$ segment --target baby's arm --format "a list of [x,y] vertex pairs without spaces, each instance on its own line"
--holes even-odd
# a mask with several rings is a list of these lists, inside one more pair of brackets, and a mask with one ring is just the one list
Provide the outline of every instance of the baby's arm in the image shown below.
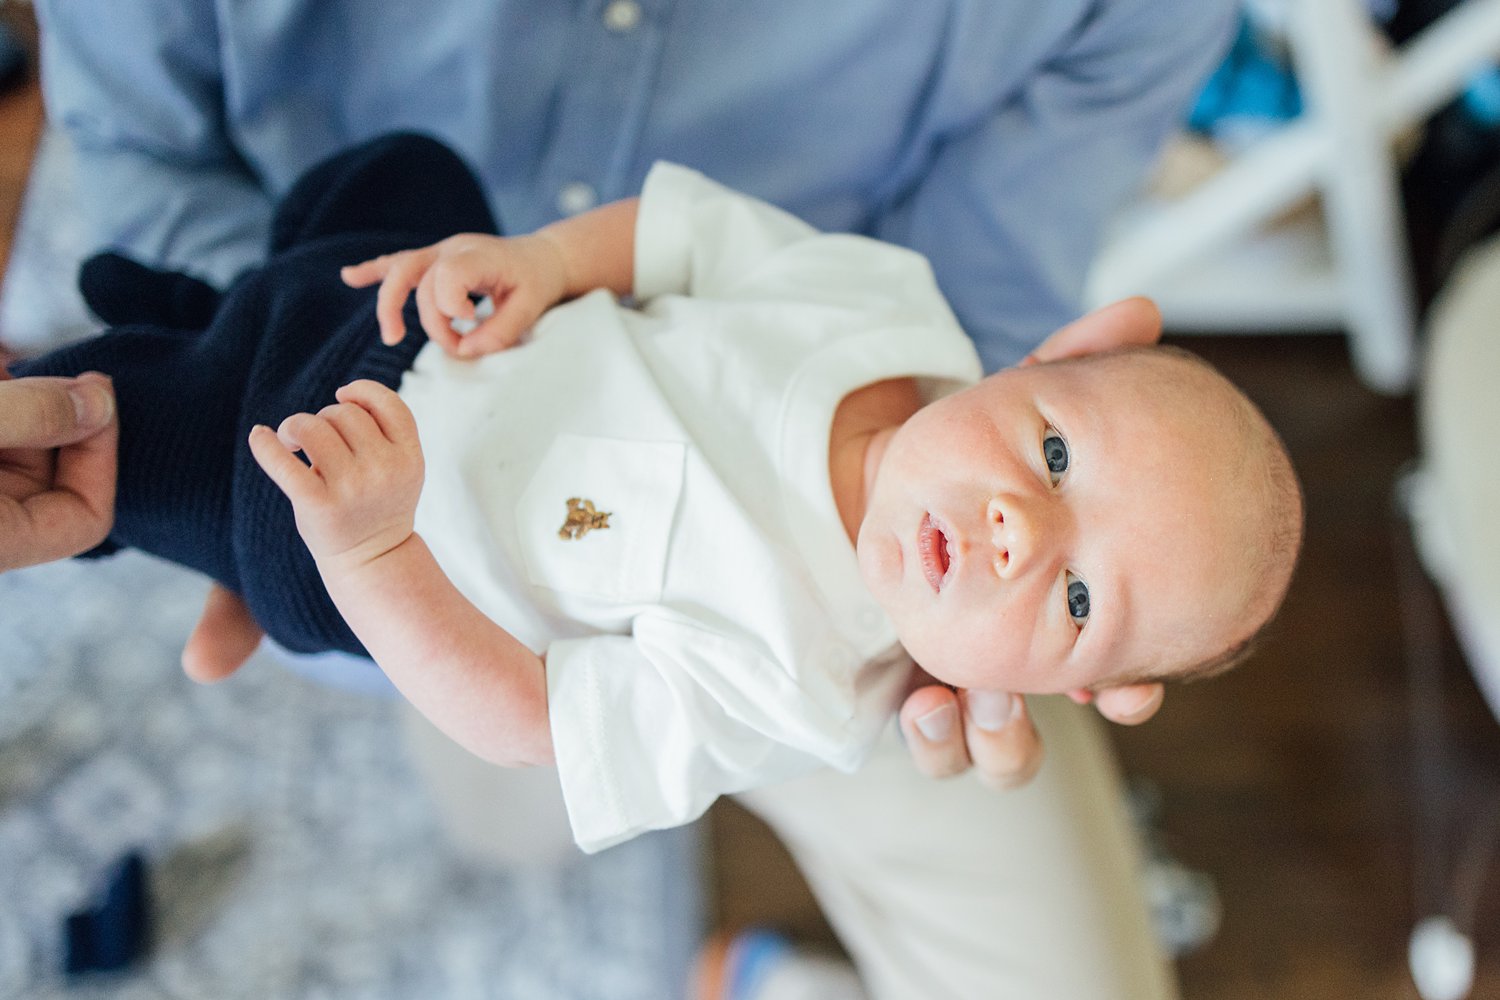
[[[258,425],[248,440],[257,462],[293,503],[298,526],[333,601],[360,641],[404,696],[446,734],[478,757],[500,765],[550,764],[553,760],[543,659],[478,611],[448,580],[412,524],[423,480],[423,463],[415,422],[395,392],[375,382],[359,381],[338,389],[337,402],[316,414],[298,413],[287,418],[277,431]],[[293,452],[301,450],[312,464],[304,465]]]
[[[639,199],[627,199],[554,223],[528,236],[510,238],[479,234],[459,234],[429,246],[390,254],[342,269],[343,281],[356,288],[380,283],[376,312],[383,342],[394,345],[406,335],[401,309],[415,290],[421,326],[447,353],[457,356],[476,356],[510,347],[551,305],[602,287],[624,296],[632,290],[634,267],[634,233]],[[491,297],[495,311],[461,338],[451,327],[452,320],[476,320],[472,295]]]

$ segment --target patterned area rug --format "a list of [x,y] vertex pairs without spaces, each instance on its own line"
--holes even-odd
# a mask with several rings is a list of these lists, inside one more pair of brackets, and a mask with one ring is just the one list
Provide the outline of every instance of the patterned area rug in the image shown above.
[[[175,664],[180,644],[200,608],[205,585],[188,574],[135,553],[96,563],[63,563],[0,577],[0,997],[219,1000],[237,998],[656,1000],[677,995],[697,932],[694,833],[689,830],[648,837],[546,871],[496,872],[467,862],[445,843],[432,803],[404,756],[392,700],[316,685],[259,658],[226,683],[202,688],[185,679]],[[128,973],[71,981],[60,976],[62,917],[82,904],[114,857],[136,847],[148,857],[157,912],[155,944],[149,961]]]

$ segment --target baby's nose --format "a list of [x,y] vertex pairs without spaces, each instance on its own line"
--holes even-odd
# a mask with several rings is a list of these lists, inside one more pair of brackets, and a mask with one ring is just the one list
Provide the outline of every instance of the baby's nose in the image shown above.
[[1044,503],[1010,496],[996,496],[988,502],[986,512],[993,551],[993,563],[995,571],[1001,578],[1018,574],[1041,556],[1046,540],[1052,533],[1049,526],[1051,519]]

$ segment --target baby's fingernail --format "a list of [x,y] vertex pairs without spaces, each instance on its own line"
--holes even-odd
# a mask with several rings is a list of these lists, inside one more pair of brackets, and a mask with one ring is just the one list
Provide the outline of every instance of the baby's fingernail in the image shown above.
[[944,742],[953,732],[956,721],[956,712],[953,704],[946,704],[914,719],[914,725],[929,742]]
[[76,382],[68,391],[74,408],[76,421],[81,428],[101,427],[108,423],[113,413],[113,396],[102,382],[90,381],[88,382]]
[[982,691],[970,690],[967,695],[968,714],[977,727],[988,732],[998,732],[1006,726],[1015,713],[1016,696],[1004,692]]

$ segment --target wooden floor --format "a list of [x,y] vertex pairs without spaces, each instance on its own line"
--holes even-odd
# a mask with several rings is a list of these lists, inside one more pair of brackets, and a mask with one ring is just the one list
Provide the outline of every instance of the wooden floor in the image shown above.
[[[1186,1000],[1326,1000],[1416,997],[1405,970],[1406,940],[1414,919],[1412,747],[1406,724],[1406,684],[1389,504],[1396,471],[1415,453],[1411,403],[1378,397],[1359,387],[1338,337],[1187,339],[1182,342],[1208,356],[1257,399],[1286,438],[1308,491],[1309,535],[1305,557],[1286,608],[1256,659],[1225,678],[1173,690],[1160,717],[1148,726],[1115,734],[1126,771],[1160,790],[1169,846],[1182,861],[1216,876],[1225,909],[1221,936],[1179,965]],[[726,924],[769,919],[813,940],[826,933],[804,890],[765,831],[732,807],[717,810],[719,911]],[[1500,771],[1500,728],[1483,707],[1441,626],[1423,637],[1444,656],[1443,681],[1457,751],[1438,790],[1446,807],[1471,813],[1494,791]],[[0,262],[4,261],[41,114],[35,85],[0,97]],[[1475,998],[1500,998],[1500,892],[1486,891],[1478,916],[1481,959]]]

